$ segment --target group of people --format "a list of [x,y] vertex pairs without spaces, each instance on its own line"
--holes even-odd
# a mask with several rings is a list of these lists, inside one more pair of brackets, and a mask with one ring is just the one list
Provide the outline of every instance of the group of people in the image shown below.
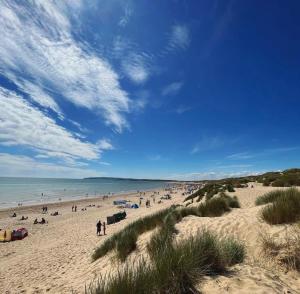
[[101,232],[103,228],[103,234],[106,235],[106,224],[104,221],[102,224],[100,220],[99,220],[96,225],[97,231],[97,235],[100,236],[101,236]]
[[47,206],[43,206],[42,208],[42,212],[45,213],[49,212],[48,211],[48,207]]
[[73,204],[72,208],[72,212],[77,212],[77,205],[74,206]]

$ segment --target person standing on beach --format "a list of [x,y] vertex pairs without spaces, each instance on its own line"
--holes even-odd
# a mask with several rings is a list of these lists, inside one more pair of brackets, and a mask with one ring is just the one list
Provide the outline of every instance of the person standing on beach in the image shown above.
[[103,224],[102,223],[103,226],[103,230],[105,236],[106,234],[106,223],[104,221]]
[[77,211],[77,205],[75,205],[74,210],[76,213]]
[[97,235],[100,236],[101,234],[101,227],[102,225],[100,220],[99,220],[96,225],[97,229]]

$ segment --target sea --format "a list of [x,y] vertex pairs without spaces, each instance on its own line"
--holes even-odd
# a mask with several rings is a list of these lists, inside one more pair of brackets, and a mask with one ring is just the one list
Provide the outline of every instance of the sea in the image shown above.
[[57,179],[51,178],[28,178],[0,177],[0,208],[4,208],[17,207],[20,203],[24,206],[70,200],[74,199],[82,199],[90,197],[95,197],[105,195],[120,194],[130,192],[142,191],[166,187],[169,182],[153,180],[137,180],[129,179],[107,178],[70,179],[65,179],[61,178]]

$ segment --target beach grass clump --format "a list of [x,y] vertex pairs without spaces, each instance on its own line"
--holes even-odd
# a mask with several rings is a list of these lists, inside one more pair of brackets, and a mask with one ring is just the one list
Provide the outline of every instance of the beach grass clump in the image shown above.
[[271,203],[273,202],[283,195],[286,191],[284,190],[275,190],[270,192],[269,192],[263,195],[258,197],[255,202],[255,203],[257,206],[260,205]]
[[275,261],[284,267],[289,270],[293,270],[300,271],[300,230],[299,226],[294,226],[280,241],[275,239],[274,236],[268,235],[270,234],[265,234],[261,235],[262,252],[263,252],[265,256],[270,257]]
[[215,217],[220,216],[226,212],[230,211],[230,208],[227,201],[223,198],[219,197],[208,200],[204,203],[199,205],[198,208],[198,216],[207,217]]
[[272,224],[278,224],[293,223],[300,220],[300,191],[294,188],[282,191],[281,195],[276,198],[273,202],[262,209],[261,213],[262,219],[264,219],[267,223]]
[[240,208],[240,204],[238,199],[237,196],[234,196],[232,197],[223,192],[221,192],[220,195],[221,198],[225,199],[225,201],[227,201],[229,207],[232,208]]
[[128,265],[118,272],[117,275],[100,276],[98,283],[90,287],[87,292],[92,294],[141,293],[172,293],[176,294],[185,293],[199,293],[194,286],[201,280],[201,276],[218,273],[225,271],[230,266],[238,262],[242,262],[244,257],[240,255],[236,257],[235,249],[244,246],[235,240],[225,241],[220,239],[213,234],[207,231],[200,231],[195,237],[191,237],[183,242],[172,244],[172,242],[162,243],[165,241],[161,239],[161,245],[160,254],[153,255],[152,261],[151,265],[139,263],[137,267],[131,268]]
[[113,235],[109,238],[104,241],[93,253],[92,258],[94,261],[104,256],[109,252],[113,250],[117,250],[117,257],[123,262],[129,254],[136,249],[136,243],[139,235],[143,234],[145,232],[153,229],[157,226],[162,225],[164,217],[171,211],[175,209],[175,206],[170,206],[172,207],[160,211],[156,213],[137,220],[133,222],[128,225],[121,231]]

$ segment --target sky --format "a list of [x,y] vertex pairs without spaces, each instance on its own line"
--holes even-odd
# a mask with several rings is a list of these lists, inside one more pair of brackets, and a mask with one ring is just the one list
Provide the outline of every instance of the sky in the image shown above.
[[79,178],[91,176],[104,176],[193,180],[248,175],[300,166],[300,122],[299,118],[300,102],[300,34],[299,1],[245,1],[207,0],[173,1],[119,0],[11,1],[0,0],[0,176],[22,176]]

